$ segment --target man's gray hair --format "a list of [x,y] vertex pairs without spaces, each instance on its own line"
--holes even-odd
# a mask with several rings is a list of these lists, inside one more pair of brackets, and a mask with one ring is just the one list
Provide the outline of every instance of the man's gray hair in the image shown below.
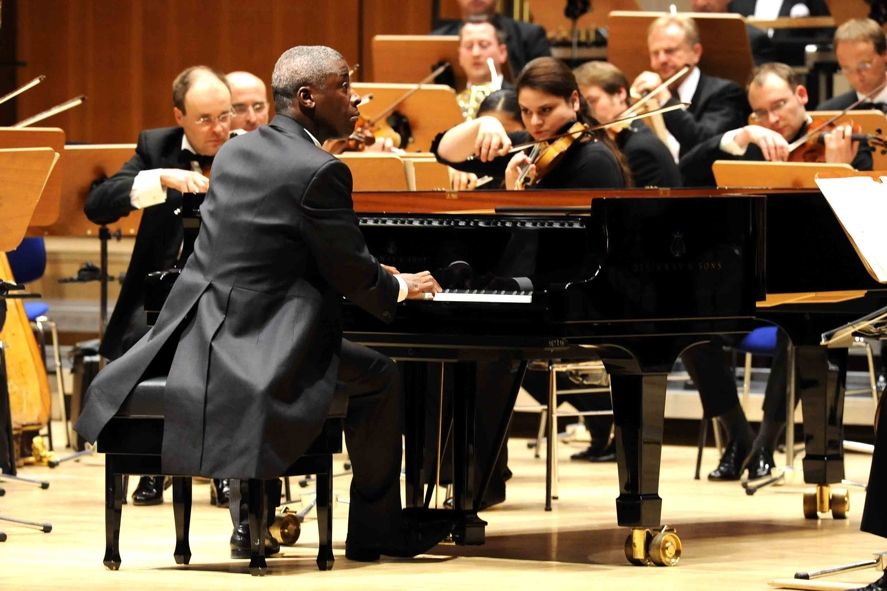
[[276,62],[271,79],[272,91],[276,111],[281,112],[289,110],[298,88],[305,86],[322,87],[329,75],[336,72],[336,64],[345,58],[334,49],[324,46],[298,46],[286,50]]

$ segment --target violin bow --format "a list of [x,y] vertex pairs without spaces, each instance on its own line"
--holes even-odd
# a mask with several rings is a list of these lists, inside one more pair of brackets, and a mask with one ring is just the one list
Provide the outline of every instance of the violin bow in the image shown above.
[[15,90],[7,94],[0,98],[0,105],[6,102],[19,95],[42,82],[45,78],[45,75],[39,75],[34,79]]
[[525,143],[511,148],[506,154],[512,154],[532,147],[545,142],[550,142],[560,138],[575,135],[580,135],[591,132],[650,117],[660,114],[689,107],[689,103],[677,103],[672,105],[651,110],[647,112],[618,118],[607,123],[603,123],[588,127],[587,129],[568,132],[543,140]]
[[86,100],[86,95],[81,95],[72,99],[71,99],[17,123],[10,127],[19,128],[25,127],[43,120],[57,114],[78,106]]
[[830,125],[845,115],[850,111],[863,102],[869,101],[880,93],[887,85],[887,80],[871,92],[856,101],[835,115],[814,128],[807,131],[804,135],[788,145],[789,153],[808,141],[811,136]]
[[634,114],[636,110],[657,95],[660,91],[669,86],[675,81],[685,75],[690,70],[690,66],[685,65],[677,72],[641,97],[641,98],[623,111],[619,116],[624,117]]
[[401,103],[418,91],[424,85],[430,82],[448,68],[452,66],[448,61],[436,69],[427,76],[414,85],[416,86],[409,90],[387,107],[375,117],[367,122],[368,127],[372,127],[389,114]]

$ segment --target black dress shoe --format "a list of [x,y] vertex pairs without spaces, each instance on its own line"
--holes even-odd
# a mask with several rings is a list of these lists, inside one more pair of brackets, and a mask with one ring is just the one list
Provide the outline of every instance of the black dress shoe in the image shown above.
[[584,450],[571,455],[570,459],[576,461],[585,461],[597,463],[606,462],[616,462],[615,441],[611,440],[606,446],[602,448],[594,446],[590,446]]
[[747,454],[748,450],[745,445],[741,445],[735,440],[728,444],[720,460],[717,468],[708,474],[708,480],[717,481],[735,481],[740,479],[743,467],[743,461]]
[[229,506],[230,492],[229,479],[212,479],[210,483],[211,504],[215,506],[227,508]]
[[347,559],[362,562],[378,561],[381,555],[406,558],[425,553],[447,537],[453,529],[452,512],[443,510],[413,509],[404,509],[402,513],[402,522],[400,528],[392,535],[391,539],[382,541],[379,545],[359,543],[350,539],[346,541],[346,549],[345,554]]
[[887,591],[887,573],[885,573],[880,579],[863,587],[851,590],[849,591]]
[[142,476],[135,490],[132,495],[133,504],[139,506],[144,506],[155,505],[163,503],[163,490],[169,486],[165,481],[164,476]]
[[775,468],[775,462],[771,451],[763,449],[758,449],[752,451],[745,461],[745,466],[748,471],[748,480],[751,481],[769,477],[773,468]]
[[[240,524],[233,529],[230,541],[231,559],[246,559],[250,558],[250,533],[248,525],[244,524]],[[264,539],[265,545],[265,557],[280,553],[280,543],[266,529],[266,534]]]

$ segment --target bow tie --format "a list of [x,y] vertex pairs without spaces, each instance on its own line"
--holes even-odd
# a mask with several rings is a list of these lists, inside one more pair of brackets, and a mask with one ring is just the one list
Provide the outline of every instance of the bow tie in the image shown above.
[[192,162],[197,162],[198,166],[203,170],[209,169],[212,165],[214,156],[205,156],[196,154],[188,150],[182,150],[182,159],[187,165],[190,170]]
[[859,104],[856,108],[856,110],[879,110],[883,112],[887,113],[887,103],[876,102],[864,102]]

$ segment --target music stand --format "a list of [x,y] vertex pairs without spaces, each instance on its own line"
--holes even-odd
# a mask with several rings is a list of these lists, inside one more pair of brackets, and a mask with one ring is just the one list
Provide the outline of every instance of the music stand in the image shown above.
[[[64,147],[65,137],[63,130],[56,128],[0,128],[0,145],[4,148],[49,148],[60,155]],[[59,217],[59,207],[61,191],[63,168],[63,162],[58,162],[51,172],[33,214],[30,218],[30,226],[45,226],[54,223]]]
[[[453,127],[464,120],[453,89],[445,85],[429,84],[423,86],[398,105],[395,110],[404,115],[409,121],[414,141],[406,148],[410,151],[428,152],[434,138],[437,134]],[[360,107],[361,115],[368,120],[372,120],[402,97],[405,93],[415,88],[415,84],[393,83],[353,83],[353,88],[360,96],[372,94],[373,99]]]
[[[51,172],[60,156],[50,148],[23,148],[19,149],[0,149],[0,184],[5,188],[0,194],[0,251],[12,250],[21,242]],[[5,353],[0,345],[0,395],[0,416],[4,419],[0,424],[0,445],[4,446],[2,457],[8,465],[1,465],[3,478],[38,484],[45,490],[49,484],[17,477],[12,440],[12,428],[9,397],[6,378]],[[0,319],[5,320],[7,292],[22,289],[17,285],[0,281]],[[51,530],[51,524],[31,522],[0,516],[0,520],[36,527],[47,533]],[[6,534],[0,531],[0,541],[6,541]]]
[[822,173],[834,171],[855,171],[849,164],[825,163],[760,162],[720,160],[714,163],[712,168],[718,188],[792,188],[817,189],[815,178]]
[[353,179],[353,192],[378,191],[407,191],[408,187],[405,169],[403,161],[396,154],[386,153],[346,152],[338,156],[350,169]]
[[[732,80],[744,88],[754,67],[745,21],[739,14],[681,13],[694,19],[698,27],[703,51],[699,66],[702,72],[716,72],[718,76]],[[646,12],[612,11],[608,20],[609,39],[608,44],[608,60],[620,68],[630,83],[639,73],[651,69],[647,44],[647,30],[651,22],[657,18],[670,14],[663,12]]]
[[450,180],[448,167],[440,163],[430,154],[403,157],[409,187],[410,191],[445,191],[450,189]]

